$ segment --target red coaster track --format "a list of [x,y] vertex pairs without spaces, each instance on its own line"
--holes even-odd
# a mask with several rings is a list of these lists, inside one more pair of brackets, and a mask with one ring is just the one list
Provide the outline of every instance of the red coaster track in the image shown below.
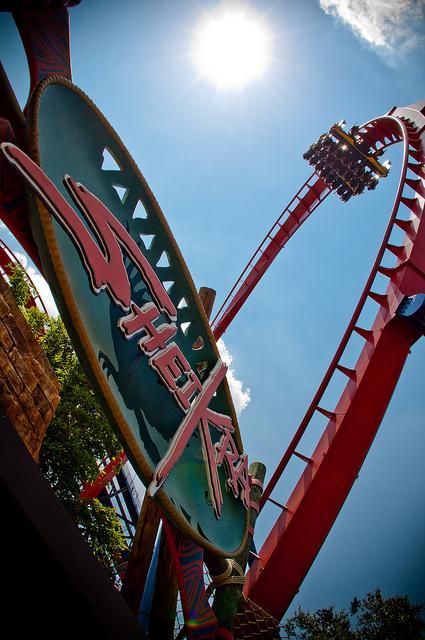
[[[405,296],[425,293],[425,168],[425,102],[405,108],[395,108],[386,115],[372,120],[361,127],[361,135],[376,150],[402,141],[404,150],[402,171],[388,226],[366,285],[336,353],[302,421],[263,494],[261,507],[268,499],[280,506],[282,511],[248,573],[245,594],[276,618],[281,618],[292,600],[331,528],[348,494],[376,434],[412,345],[422,333],[395,313]],[[213,320],[214,336],[220,337],[282,248],[330,192],[322,180],[310,178],[289,204],[265,238]],[[292,456],[296,456],[307,464],[286,505],[281,505],[271,498],[271,494]],[[328,423],[312,456],[307,457],[296,450],[316,411],[328,418]],[[332,378],[338,370],[347,377],[347,383],[334,409],[321,406],[321,400]],[[344,352],[354,332],[364,338],[364,346],[354,368],[347,368],[343,363]],[[358,327],[359,318],[368,297],[379,305],[372,328]],[[377,273],[386,276],[389,281],[386,293],[382,294],[372,291]],[[388,243],[395,224],[405,232],[403,243],[399,247]],[[391,269],[382,265],[384,254],[389,250],[396,256],[396,264]],[[409,219],[402,215],[402,206],[409,210]]]
[[271,264],[288,241],[313,212],[331,192],[327,185],[313,173],[295,195],[274,224],[254,254],[216,314],[212,322],[214,337],[218,340],[225,331]]

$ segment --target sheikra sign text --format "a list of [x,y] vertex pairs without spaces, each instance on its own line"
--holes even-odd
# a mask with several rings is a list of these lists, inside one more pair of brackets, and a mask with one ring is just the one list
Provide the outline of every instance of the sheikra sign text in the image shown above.
[[[106,206],[82,184],[65,175],[63,181],[71,197],[96,237],[97,242],[82,220],[40,168],[22,150],[10,143],[3,143],[0,148],[8,160],[15,165],[74,243],[79,253],[87,273],[92,291],[96,294],[105,289],[113,301],[124,313],[118,321],[117,331],[121,332],[123,339],[129,339],[140,335],[137,345],[183,412],[184,417],[169,444],[168,449],[156,468],[148,492],[152,497],[163,484],[182,455],[194,431],[198,428],[206,469],[211,503],[216,517],[220,518],[223,499],[217,468],[224,466],[227,486],[234,496],[241,499],[245,507],[249,507],[250,480],[246,455],[239,453],[233,438],[234,428],[230,418],[209,408],[210,401],[226,375],[227,366],[219,359],[203,383],[188,362],[180,348],[173,339],[177,331],[177,310],[153,268],[134,240]],[[131,288],[124,262],[123,251],[139,271],[153,300],[139,307],[131,298]],[[213,444],[210,432],[210,425],[221,434],[218,442]],[[160,320],[160,316],[167,318],[167,323]]]

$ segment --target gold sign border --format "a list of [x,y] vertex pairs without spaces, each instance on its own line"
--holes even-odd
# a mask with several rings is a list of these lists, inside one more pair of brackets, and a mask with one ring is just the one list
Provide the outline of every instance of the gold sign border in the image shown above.
[[[152,478],[153,470],[141,451],[134,436],[125,419],[103,373],[79,312],[58,248],[51,214],[39,199],[31,194],[29,199],[35,203],[42,227],[47,246],[57,279],[80,344],[87,358],[99,389],[105,400],[113,420],[123,437],[145,479],[149,483]],[[61,85],[74,92],[86,103],[121,149],[127,161],[141,183],[172,245],[192,293],[214,351],[218,361],[220,357],[208,320],[186,264],[157,201],[132,157],[113,128],[96,106],[84,92],[67,79],[52,75],[41,81],[32,95],[28,106],[27,117],[28,151],[31,158],[41,167],[38,131],[38,119],[42,95],[47,87],[52,84]],[[186,535],[204,548],[215,554],[228,557],[237,556],[245,545],[248,533],[249,509],[246,514],[245,530],[240,546],[232,552],[225,551],[209,542],[198,533],[177,510],[162,488],[156,494],[155,499],[170,517],[175,525]],[[240,453],[244,452],[237,420],[227,381],[224,380],[226,398],[230,411],[230,416],[235,429],[235,441]]]

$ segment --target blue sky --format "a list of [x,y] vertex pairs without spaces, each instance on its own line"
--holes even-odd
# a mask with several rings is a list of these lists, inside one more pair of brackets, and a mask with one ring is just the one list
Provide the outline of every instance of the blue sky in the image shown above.
[[[323,8],[314,0],[252,1],[249,5],[264,17],[273,35],[272,61],[265,76],[241,90],[220,90],[198,76],[189,55],[193,33],[205,11],[215,8],[216,2],[129,1],[123,3],[86,1],[70,11],[74,82],[83,89],[106,115],[139,165],[164,211],[198,287],[207,285],[217,290],[217,302],[222,301],[263,236],[310,172],[301,155],[317,137],[339,119],[360,123],[388,111],[394,105],[403,106],[424,98],[423,36],[424,23],[419,14],[420,1],[388,2],[385,17],[381,0],[369,3],[368,15],[361,14],[357,0],[322,1]],[[311,400],[332,357],[364,285],[385,228],[397,184],[401,149],[396,147],[388,155],[393,161],[391,176],[374,191],[344,204],[332,195],[285,248],[224,337],[237,378],[250,390],[250,401],[240,415],[240,426],[250,460],[262,460],[271,474]],[[328,605],[347,606],[352,598],[380,586],[385,594],[403,593],[424,601],[425,465],[425,428],[423,388],[425,340],[415,345],[375,441],[351,494],[293,604],[312,609]],[[22,105],[27,97],[29,82],[24,53],[10,16],[0,13],[0,56]],[[278,514],[276,508],[267,506],[257,524],[258,547]],[[301,470],[295,462],[275,497],[282,502]],[[309,455],[315,442],[306,439],[303,452]],[[10,235],[2,229],[3,238],[16,249]]]

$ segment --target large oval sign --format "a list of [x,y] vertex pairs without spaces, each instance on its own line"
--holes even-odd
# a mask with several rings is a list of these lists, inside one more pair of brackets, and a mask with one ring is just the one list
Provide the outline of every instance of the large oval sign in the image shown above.
[[[220,359],[210,328],[187,268],[162,213],[143,176],[109,124],[87,96],[67,80],[52,77],[42,82],[32,97],[28,112],[32,161],[13,145],[3,144],[3,151],[32,185],[38,197],[32,196],[32,226],[44,267],[62,315],[77,350],[139,476],[176,526],[198,543],[218,554],[236,555],[246,537],[249,478],[236,418],[225,377],[226,368]],[[106,155],[112,156],[117,165],[114,170],[103,168]]]

